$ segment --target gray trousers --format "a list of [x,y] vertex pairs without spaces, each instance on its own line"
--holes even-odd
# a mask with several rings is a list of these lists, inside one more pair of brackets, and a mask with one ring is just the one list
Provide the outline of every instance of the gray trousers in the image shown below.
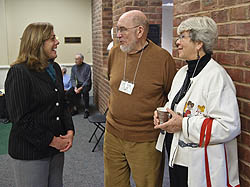
[[15,181],[16,187],[62,187],[63,185],[63,173],[64,157],[64,153],[60,153],[53,156],[39,160],[24,160],[12,159],[13,163]]

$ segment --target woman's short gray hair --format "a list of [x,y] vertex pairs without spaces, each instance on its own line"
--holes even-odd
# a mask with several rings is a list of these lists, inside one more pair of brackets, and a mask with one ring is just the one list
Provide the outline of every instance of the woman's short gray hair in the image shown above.
[[218,35],[217,30],[217,26],[214,20],[208,17],[204,16],[205,17],[192,17],[185,20],[178,26],[177,30],[177,34],[179,35],[183,32],[185,31],[189,31],[190,32],[190,36],[192,41],[199,41],[203,42],[203,49],[206,54],[212,54],[214,45],[217,40]]

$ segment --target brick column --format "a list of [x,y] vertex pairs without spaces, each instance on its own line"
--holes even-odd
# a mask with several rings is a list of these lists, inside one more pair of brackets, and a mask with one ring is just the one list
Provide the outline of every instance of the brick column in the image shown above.
[[92,28],[93,36],[92,34],[93,42],[93,85],[94,100],[100,111],[103,112],[107,106],[110,90],[106,75],[107,73],[107,60],[108,56],[107,45],[111,42],[111,38],[110,31],[112,27],[116,25],[119,18],[124,12],[135,9],[143,11],[149,19],[150,24],[161,24],[162,8],[162,0],[92,0]]
[[108,83],[106,77],[106,72],[108,52],[107,49],[108,44],[112,41],[110,33],[112,26],[112,0],[92,0],[92,34],[93,56],[93,87],[94,101],[96,105],[101,112],[104,112],[106,108],[109,95],[109,88]]

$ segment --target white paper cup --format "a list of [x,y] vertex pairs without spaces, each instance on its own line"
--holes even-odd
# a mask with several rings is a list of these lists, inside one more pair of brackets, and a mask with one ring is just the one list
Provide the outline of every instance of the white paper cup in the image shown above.
[[158,116],[160,123],[161,124],[166,122],[171,118],[171,114],[168,112],[167,112],[166,108],[162,107],[158,107],[157,110]]

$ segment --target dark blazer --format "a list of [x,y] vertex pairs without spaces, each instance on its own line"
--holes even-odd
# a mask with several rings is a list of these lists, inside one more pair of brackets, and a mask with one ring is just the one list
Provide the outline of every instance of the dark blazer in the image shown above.
[[74,131],[73,121],[71,115],[67,110],[64,94],[64,92],[61,69],[57,63],[52,62],[56,73],[56,81],[54,82],[45,69],[43,72],[38,72],[28,69],[25,64],[18,64],[11,67],[7,75],[5,83],[5,90],[6,104],[10,119],[13,125],[9,137],[9,152],[10,156],[16,159],[29,160],[41,159],[58,153],[58,150],[49,146],[54,136],[65,135],[69,129]]

